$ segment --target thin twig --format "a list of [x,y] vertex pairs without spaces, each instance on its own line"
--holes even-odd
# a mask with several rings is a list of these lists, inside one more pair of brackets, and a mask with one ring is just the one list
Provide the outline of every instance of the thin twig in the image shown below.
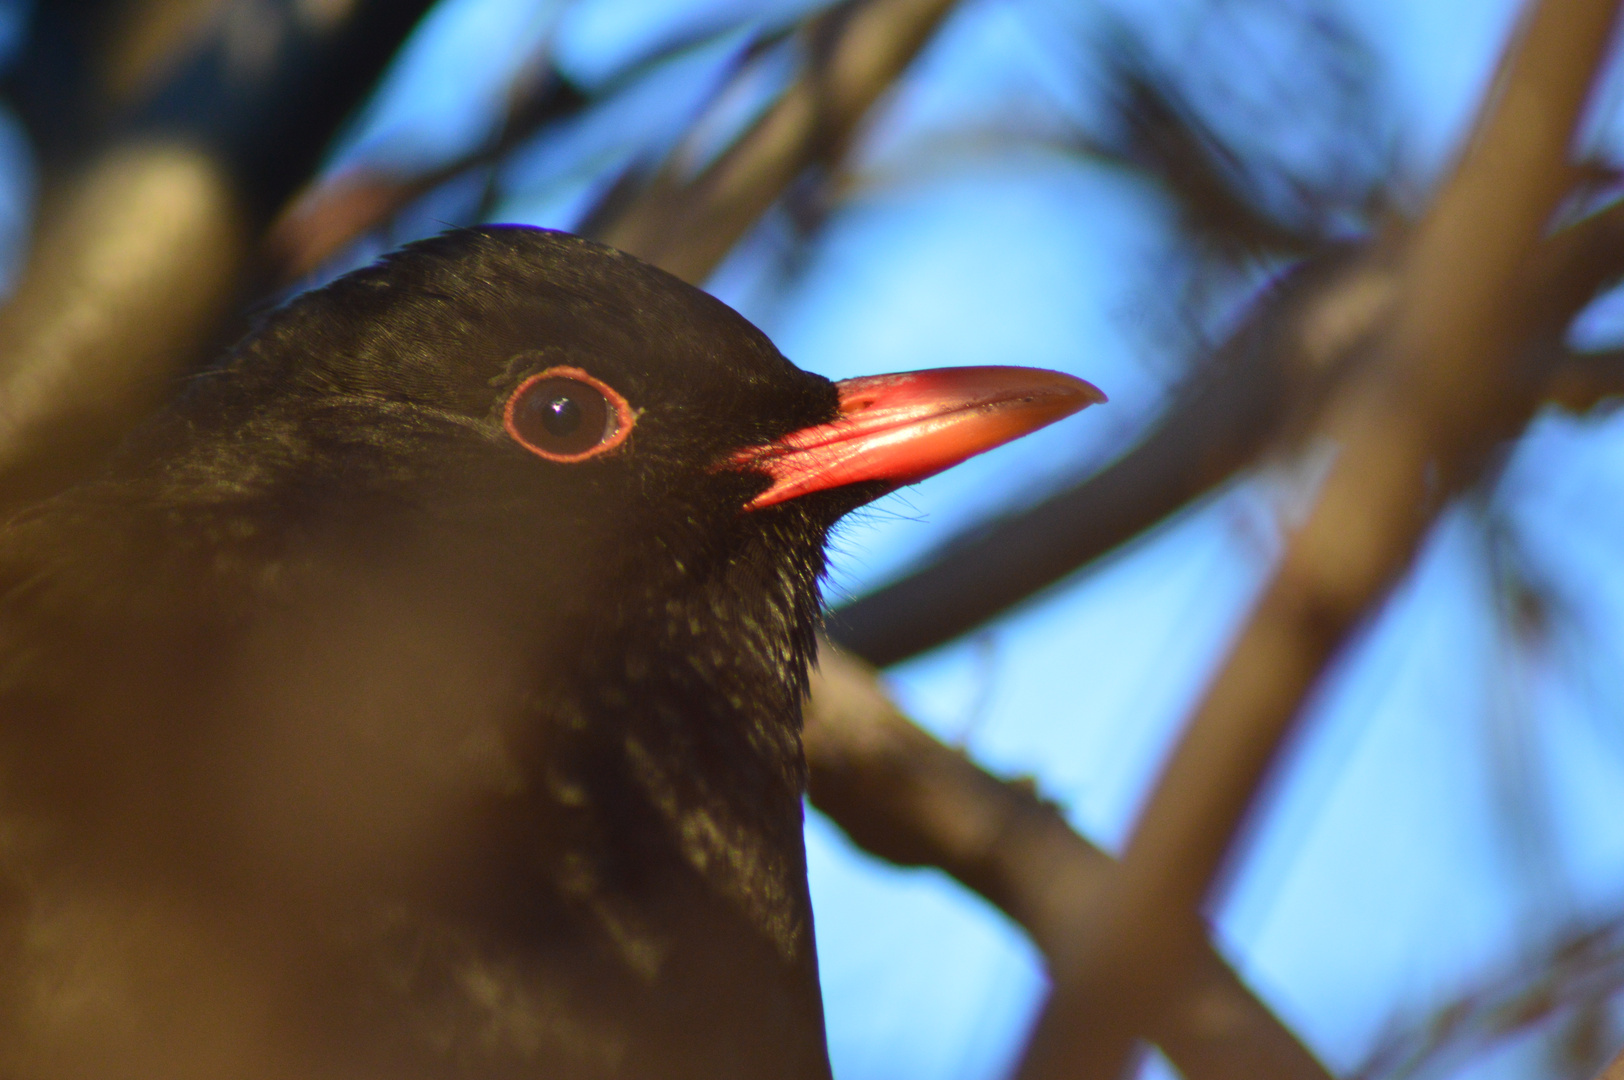
[[[737,30],[736,22],[724,21],[663,43],[589,91],[579,88],[550,64],[532,63],[512,85],[496,136],[450,161],[417,173],[404,175],[365,163],[323,180],[299,196],[273,228],[266,247],[281,280],[293,281],[314,269],[347,244],[383,224],[430,191],[470,172],[494,170],[513,152],[549,127],[615,97],[673,59],[708,45]],[[761,31],[740,54],[741,59],[777,43],[791,32],[787,27]]]
[[495,138],[443,165],[411,175],[397,175],[364,164],[325,179],[300,194],[279,217],[268,233],[264,245],[268,277],[284,285],[307,275],[348,244],[388,221],[426,193],[472,170],[489,168],[544,126],[583,109],[592,101],[550,68],[515,87]]
[[810,55],[802,75],[735,144],[695,177],[687,178],[678,163],[683,157],[680,149],[626,209],[594,230],[599,238],[695,283],[706,278],[731,248],[809,165],[838,157],[870,107],[895,81],[954,5],[954,0],[870,0],[844,5],[816,19],[804,35]]
[[1388,1037],[1351,1076],[1350,1080],[1399,1080],[1448,1072],[1451,1064],[1478,1059],[1488,1050],[1566,1016],[1571,1017],[1586,1009],[1604,1009],[1624,991],[1624,920],[1616,917],[1567,931],[1505,975],[1473,987],[1431,1012],[1424,1022]]

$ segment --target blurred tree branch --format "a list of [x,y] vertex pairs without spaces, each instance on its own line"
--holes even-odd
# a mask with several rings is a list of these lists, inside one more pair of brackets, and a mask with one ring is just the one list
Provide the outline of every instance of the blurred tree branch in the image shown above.
[[1112,1080],[1122,1074],[1139,1033],[1150,1027],[1175,973],[1201,944],[1191,928],[1283,739],[1321,673],[1346,638],[1408,565],[1445,492],[1469,480],[1493,444],[1518,430],[1538,400],[1521,370],[1534,313],[1515,299],[1551,217],[1574,184],[1569,141],[1615,22],[1616,4],[1600,0],[1544,0],[1536,5],[1511,48],[1463,159],[1414,233],[1403,260],[1400,296],[1390,331],[1372,362],[1334,394],[1315,433],[1337,456],[1308,520],[1290,536],[1281,565],[1165,767],[1115,873],[1096,901],[1075,969],[1055,974],[1056,988],[1020,1071],[1021,1080]]
[[[84,473],[163,397],[169,380],[218,337],[244,285],[258,229],[313,166],[338,125],[374,81],[429,0],[358,0],[333,16],[314,17],[317,6],[285,0],[275,4],[226,4],[199,35],[180,34],[181,55],[145,65],[165,73],[154,84],[117,102],[96,147],[80,149],[86,163],[50,181],[28,266],[0,317],[0,506],[10,509],[56,490]],[[244,52],[236,24],[252,7],[252,17],[273,20],[254,31],[270,47]],[[133,10],[132,18],[165,19],[167,6],[155,1]]]
[[[1023,783],[998,780],[912,723],[886,697],[870,667],[825,645],[815,674],[804,734],[812,801],[866,851],[897,864],[940,867],[1005,912],[1026,930],[1054,967],[1065,968],[1080,931],[1079,917],[1115,866],[1109,856],[1075,833],[1056,809]],[[1328,1080],[1329,1074],[1273,1014],[1252,995],[1209,944],[1179,976],[1172,999],[1149,1035],[1189,1080]]]
[[[1330,247],[1289,272],[1258,301],[1242,325],[1215,353],[1144,439],[1120,459],[1028,507],[983,523],[927,556],[903,577],[836,610],[830,617],[830,640],[879,666],[888,666],[947,642],[1009,609],[1133,538],[1251,464],[1288,434],[1301,434],[1320,405],[1358,359],[1356,354],[1389,319],[1400,288],[1394,239],[1382,238],[1365,248]],[[1555,232],[1529,261],[1519,287],[1533,339],[1559,339],[1573,318],[1598,292],[1624,275],[1624,205],[1616,205]],[[1609,391],[1609,359],[1602,355],[1593,366],[1575,361],[1558,369],[1549,388],[1554,400]]]
[[1254,200],[1256,193],[1246,191],[1242,159],[1203,119],[1188,90],[1176,80],[1178,75],[1157,62],[1141,36],[1113,16],[1109,21],[1103,52],[1114,109],[1114,130],[1084,139],[1081,148],[1085,153],[1135,168],[1169,192],[1182,220],[1181,232],[1232,262],[1260,255],[1309,255],[1326,246],[1324,237],[1299,223],[1281,221]]
[[400,176],[363,166],[321,181],[300,194],[277,219],[265,240],[269,276],[284,284],[295,282],[364,234],[380,226],[426,193],[467,172],[494,166],[520,144],[549,123],[581,111],[593,100],[549,66],[538,69],[514,88],[497,135],[490,143],[439,167],[416,175]]
[[802,74],[751,128],[697,175],[685,177],[680,148],[624,208],[611,212],[589,229],[598,239],[637,255],[689,281],[701,282],[752,225],[808,166],[837,158],[872,104],[889,88],[954,5],[954,0],[850,0],[815,19],[806,29],[807,62]]
[[1339,246],[1292,270],[1259,300],[1240,329],[1207,361],[1143,440],[1115,462],[1027,508],[994,519],[954,539],[904,577],[831,613],[830,640],[880,667],[899,662],[959,636],[1142,533],[1252,463],[1279,437],[1285,424],[1323,399],[1357,345],[1377,328],[1393,301],[1395,275],[1380,253],[1355,252]]
[[[1405,1080],[1460,1062],[1556,1018],[1605,1009],[1624,987],[1624,920],[1615,918],[1568,931],[1518,965],[1512,973],[1470,988],[1433,1012],[1422,1024],[1388,1037],[1353,1074],[1349,1080]],[[1578,1064],[1579,1076],[1590,1076],[1596,1059]]]

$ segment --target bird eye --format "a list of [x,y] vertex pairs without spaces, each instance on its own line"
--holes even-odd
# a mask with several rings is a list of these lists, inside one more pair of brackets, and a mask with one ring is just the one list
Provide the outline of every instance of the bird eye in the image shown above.
[[625,399],[611,387],[583,371],[572,367],[553,367],[527,379],[510,396],[505,409],[504,424],[509,435],[531,452],[550,460],[568,462],[584,460],[620,446],[630,432],[636,418]]

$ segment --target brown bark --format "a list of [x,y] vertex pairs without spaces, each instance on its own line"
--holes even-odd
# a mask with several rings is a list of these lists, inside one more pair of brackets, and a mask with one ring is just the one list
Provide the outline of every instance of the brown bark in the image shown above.
[[[868,852],[898,864],[940,867],[1010,916],[1026,930],[1053,968],[1066,968],[1078,943],[1079,918],[1114,870],[1114,860],[1071,829],[1054,805],[1041,799],[1029,785],[995,778],[909,721],[886,697],[868,666],[825,645],[806,714],[805,741],[813,802]],[[1188,1080],[1329,1080],[1329,1073],[1280,1021],[1245,986],[1210,945],[1203,945],[1189,966],[1176,976],[1169,1003],[1149,1034]]]

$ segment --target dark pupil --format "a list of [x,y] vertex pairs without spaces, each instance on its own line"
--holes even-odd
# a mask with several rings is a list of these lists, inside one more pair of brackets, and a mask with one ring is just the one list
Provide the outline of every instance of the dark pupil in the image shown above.
[[614,432],[611,425],[613,412],[601,392],[589,385],[570,378],[561,377],[544,379],[527,388],[514,409],[514,428],[522,440],[534,448],[550,454],[569,455],[580,454],[592,449]]
[[582,410],[570,396],[559,396],[547,402],[543,408],[542,424],[550,434],[560,437],[567,436],[573,433],[581,426]]

